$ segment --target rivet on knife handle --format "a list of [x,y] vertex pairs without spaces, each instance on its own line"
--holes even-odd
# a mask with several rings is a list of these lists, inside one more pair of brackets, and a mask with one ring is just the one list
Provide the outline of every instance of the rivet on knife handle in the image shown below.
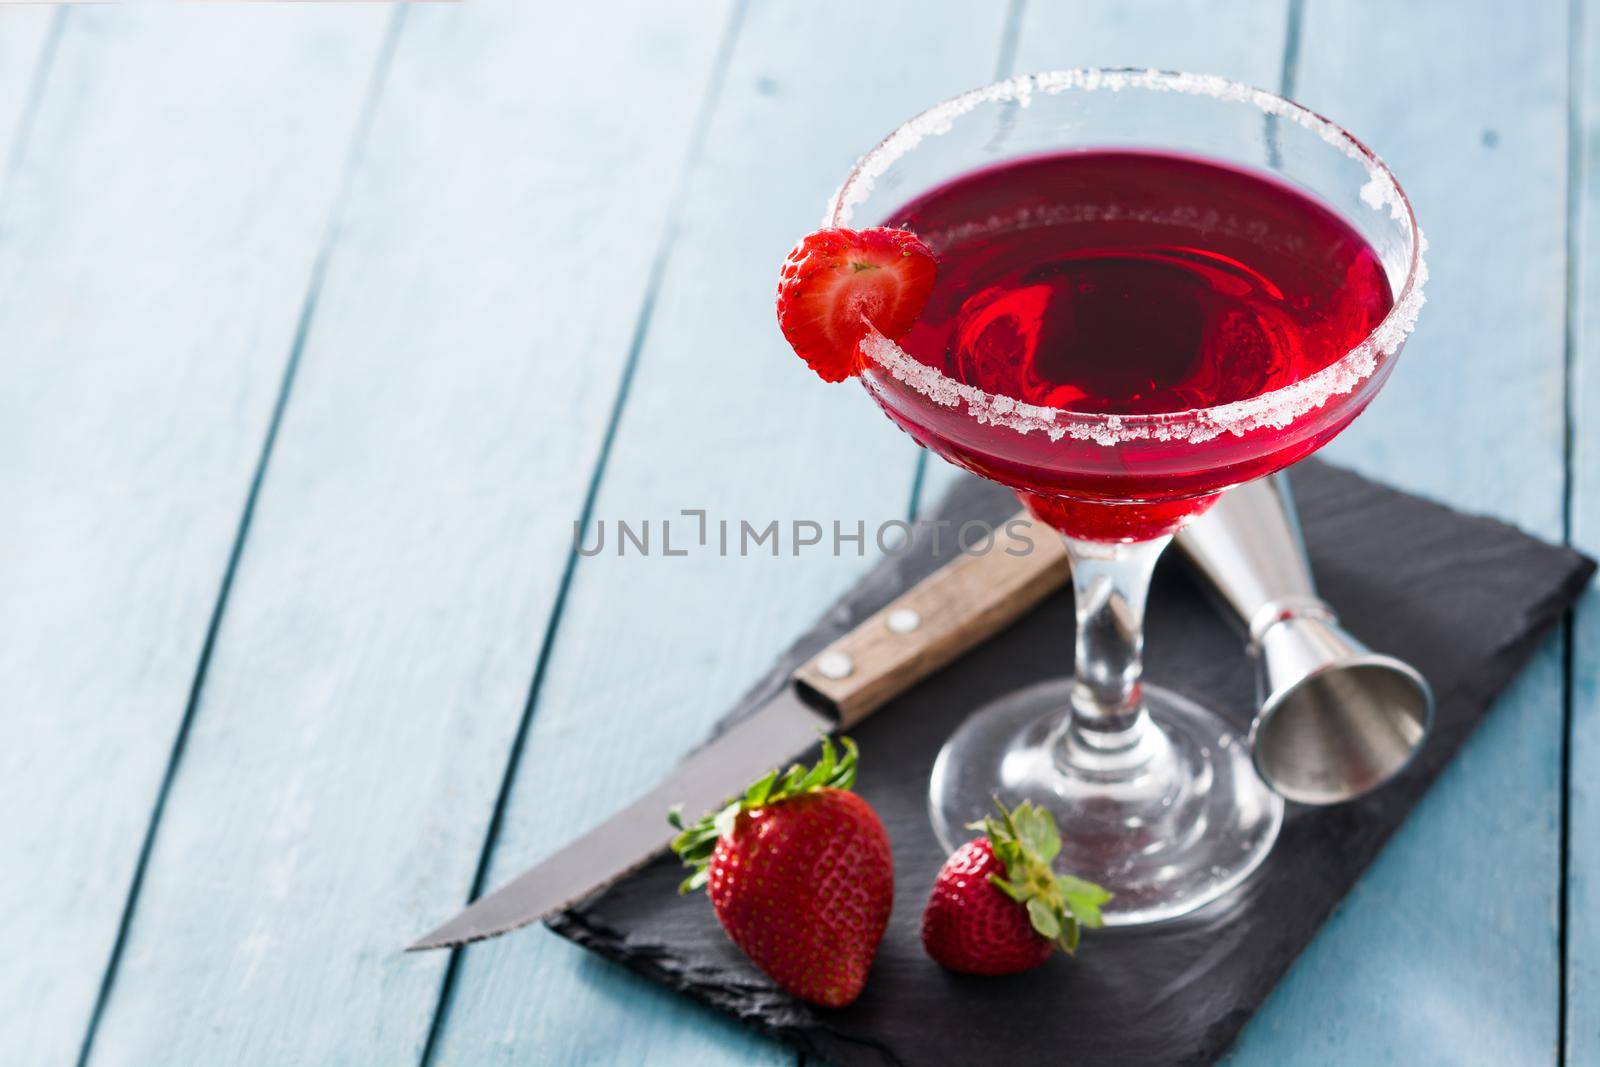
[[850,727],[917,682],[1006,627],[1068,581],[1071,569],[1061,540],[1047,528],[1034,523],[1024,511],[998,529],[988,553],[963,556],[929,576],[798,669],[793,676],[799,685],[826,700],[837,712],[840,728]]

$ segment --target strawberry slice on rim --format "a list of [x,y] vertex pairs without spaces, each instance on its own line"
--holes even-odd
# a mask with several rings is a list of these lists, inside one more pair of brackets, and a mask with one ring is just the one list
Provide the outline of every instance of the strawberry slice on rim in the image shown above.
[[777,294],[777,314],[781,330],[797,354],[825,381],[838,382],[855,375],[865,366],[860,344],[870,328],[895,341],[913,327],[935,282],[937,267],[933,254],[921,240],[908,231],[882,227],[856,231],[842,228],[820,229],[801,239],[783,263]]

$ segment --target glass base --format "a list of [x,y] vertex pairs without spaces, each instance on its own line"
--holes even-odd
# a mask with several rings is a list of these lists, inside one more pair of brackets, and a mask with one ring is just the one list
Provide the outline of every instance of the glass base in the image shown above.
[[993,812],[995,795],[1009,807],[1026,799],[1053,812],[1064,840],[1056,869],[1098,882],[1115,895],[1102,911],[1108,926],[1134,926],[1179,917],[1214,900],[1242,882],[1267,856],[1283,822],[1283,800],[1265,786],[1253,768],[1245,739],[1215,713],[1173,692],[1147,685],[1142,690],[1149,719],[1126,733],[1137,742],[1114,752],[1085,748],[1067,728],[1073,682],[1067,679],[1036,685],[997,701],[970,716],[944,746],[936,762],[930,789],[930,811],[936,835],[949,851],[976,836],[965,825]]

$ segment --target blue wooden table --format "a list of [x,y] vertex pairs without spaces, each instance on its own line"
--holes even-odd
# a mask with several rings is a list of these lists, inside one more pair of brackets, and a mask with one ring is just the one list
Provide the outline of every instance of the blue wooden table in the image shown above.
[[[1399,485],[1597,551],[1600,519],[1600,3],[1583,0],[1044,0],[851,3],[472,0],[460,5],[0,6],[0,1050],[7,1065],[793,1064],[795,1054],[538,930],[449,954],[403,955],[408,940],[546,852],[668,768],[783,645],[871,562],[862,558],[576,557],[572,524],[677,514],[881,521],[914,512],[944,481],[857,391],[823,387],[784,348],[770,313],[776,265],[863,148],[925,104],[1010,71],[1124,63],[1209,71],[1284,90],[1356,130],[1402,175],[1432,241],[1429,307],[1388,390],[1329,455]],[[1232,1064],[1595,1064],[1600,1059],[1600,605],[1593,599],[1549,642],[1245,1032]]]

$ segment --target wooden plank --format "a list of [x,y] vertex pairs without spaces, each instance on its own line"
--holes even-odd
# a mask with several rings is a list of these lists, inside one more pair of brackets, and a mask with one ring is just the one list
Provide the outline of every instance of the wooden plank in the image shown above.
[[[826,199],[859,153],[923,105],[990,78],[1003,28],[1001,4],[942,4],[836,6],[825,19],[801,4],[751,4],[697,173],[594,515],[615,535],[614,521],[679,517],[674,543],[687,549],[695,525],[679,509],[707,509],[712,543],[675,558],[652,556],[603,554],[581,560],[540,692],[488,882],[503,881],[666,771],[786,643],[867,565],[867,558],[832,555],[831,522],[875,524],[905,514],[915,451],[854,385],[825,386],[788,352],[771,316],[777,266],[797,236],[816,226]],[[655,1065],[700,1063],[711,1016],[547,935],[525,934],[467,948],[438,1049],[439,1064],[648,1062]],[[785,523],[782,556],[719,557],[717,520]],[[830,542],[792,556],[786,524],[795,518],[823,523]],[[760,1062],[792,1063],[793,1055],[775,1045],[762,1045]]]
[[[1346,124],[1391,162],[1415,203],[1433,246],[1428,306],[1384,396],[1328,452],[1330,457],[1458,506],[1502,515],[1545,537],[1561,537],[1563,486],[1563,332],[1566,124],[1565,5],[1554,0],[1511,7],[1484,2],[1401,5],[1364,0],[1307,5],[1297,93],[1307,104]],[[1234,1063],[1533,1064],[1554,1062],[1557,1048],[1562,683],[1559,641],[1546,645],[1246,1031]]]
[[[1591,589],[1579,606],[1572,625],[1570,696],[1567,856],[1565,1030],[1566,1063],[1575,1065],[1600,1062],[1600,876],[1600,678],[1600,592]],[[1600,271],[1600,9],[1593,3],[1575,4],[1577,67],[1583,81],[1574,87],[1577,124],[1571,225],[1572,273],[1568,296],[1572,330],[1572,363],[1571,540],[1581,550],[1600,557],[1600,303],[1595,297]]]
[[[1328,458],[1466,510],[1497,515],[1543,537],[1561,538],[1563,522],[1566,67],[1564,4],[1545,0],[1511,9],[1494,3],[1407,5],[1398,12],[1375,0],[1352,4],[1314,4],[1308,9],[1299,96],[1352,128],[1390,163],[1407,190],[1433,246],[1426,318],[1387,386],[1365,414],[1325,452]],[[1416,55],[1419,39],[1432,42],[1423,55]]]
[[1147,67],[1215,74],[1275,89],[1280,76],[1288,9],[1287,0],[1095,0],[1077,4],[1029,3],[1025,10],[1014,63],[1017,72],[1077,67]]
[[[710,89],[729,4],[666,7],[644,0],[581,4],[486,2],[409,9],[348,199],[295,386],[220,632],[209,675],[91,1062],[98,1064],[400,1064],[417,1062],[426,1043],[448,955],[402,953],[405,943],[464,904],[582,504],[687,156],[695,117]],[[734,1027],[699,1026],[662,995],[631,1000],[627,1011],[666,1016],[651,1032],[712,1062],[743,1063],[749,1038]],[[569,985],[561,994],[610,1006],[616,994]]]
[[11,1062],[46,1065],[74,1062],[91,1014],[189,692],[359,112],[388,15],[380,11],[272,6],[228,9],[78,9],[69,13],[28,138],[0,207],[0,564],[0,720],[9,742],[0,748],[0,957],[0,1047]]
[[47,72],[49,46],[57,20],[65,17],[65,11],[44,6],[30,7],[0,6],[0,193],[3,193],[3,176],[21,162],[17,157],[22,146],[17,140],[29,108],[38,100],[35,90]]
[[[1151,67],[1216,74],[1274,89],[1280,81],[1289,0],[1094,0],[1088,3],[1033,2],[1025,6],[1011,70],[1018,73],[1085,66]],[[918,504],[930,508],[962,473],[955,467],[930,455]]]

